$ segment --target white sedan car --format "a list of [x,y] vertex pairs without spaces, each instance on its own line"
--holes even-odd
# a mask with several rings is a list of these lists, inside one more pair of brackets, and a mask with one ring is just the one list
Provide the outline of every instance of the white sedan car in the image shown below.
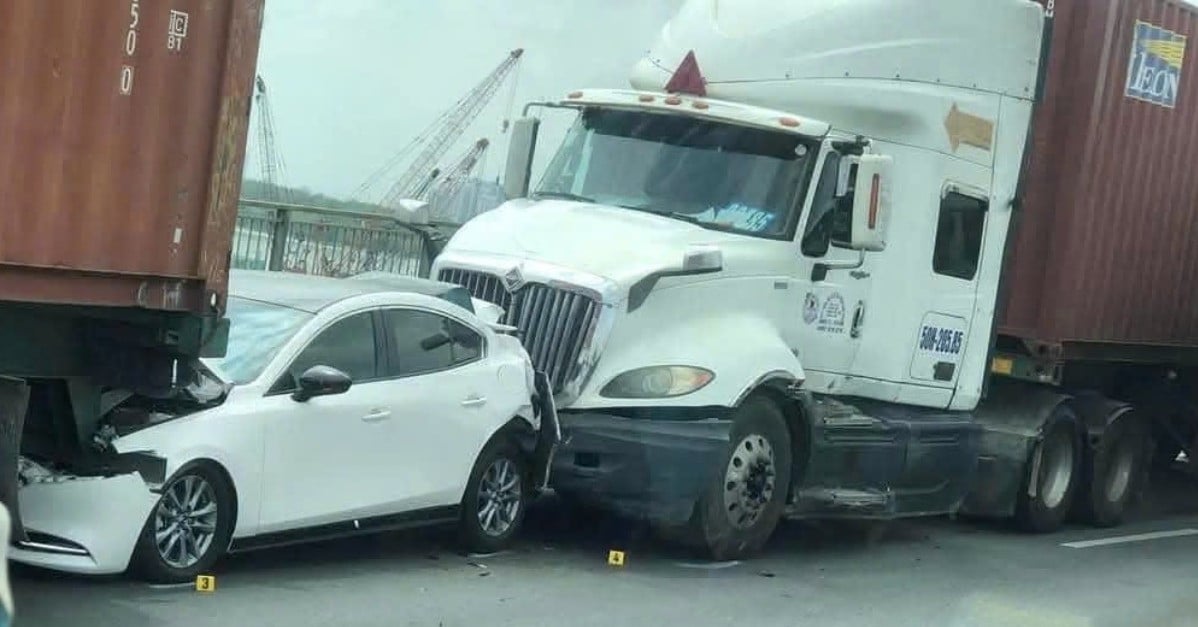
[[161,402],[126,393],[101,400],[112,405],[96,432],[94,445],[125,471],[75,473],[27,453],[21,458],[19,512],[27,537],[14,542],[10,555],[15,561],[79,573],[118,573],[132,566],[153,581],[187,581],[208,570],[224,552],[433,523],[456,522],[469,549],[496,551],[517,534],[530,493],[545,485],[548,459],[560,435],[550,396],[543,374],[535,373],[518,339],[496,331],[471,313],[469,295],[454,285],[411,279],[344,280],[276,273],[234,271],[227,312],[231,325],[227,355],[190,370],[191,411],[163,411]]

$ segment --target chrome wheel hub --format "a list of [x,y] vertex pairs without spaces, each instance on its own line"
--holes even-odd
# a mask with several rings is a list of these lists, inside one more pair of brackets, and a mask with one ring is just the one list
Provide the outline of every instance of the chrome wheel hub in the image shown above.
[[520,512],[522,491],[520,475],[515,463],[507,458],[498,458],[488,467],[481,480],[478,494],[477,509],[478,521],[483,532],[492,537],[500,536],[508,532],[514,524]]
[[171,567],[185,569],[195,565],[208,551],[215,536],[218,512],[215,491],[209,482],[197,475],[187,475],[170,484],[164,492],[155,511],[154,522],[155,543],[160,557]]
[[739,441],[731,456],[724,476],[724,502],[725,512],[731,524],[738,529],[747,529],[755,524],[774,495],[776,472],[775,454],[768,442],[762,435],[752,434]]

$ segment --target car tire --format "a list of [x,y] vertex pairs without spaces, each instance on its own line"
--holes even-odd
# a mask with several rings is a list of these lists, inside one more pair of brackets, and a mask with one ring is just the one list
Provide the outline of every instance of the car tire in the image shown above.
[[[1069,407],[1062,405],[1056,408],[1043,429],[1044,436],[1038,445],[1040,458],[1038,470],[1031,460],[1027,465],[1027,470],[1017,499],[1015,521],[1020,528],[1031,533],[1047,533],[1059,530],[1069,511],[1080,483],[1081,449],[1077,417]],[[1034,480],[1037,489],[1034,497],[1027,494]]]
[[132,563],[134,571],[143,578],[156,583],[180,583],[194,580],[199,575],[207,573],[227,549],[233,529],[235,513],[235,499],[233,489],[223,473],[210,463],[197,463],[182,468],[163,485],[160,498],[151,510],[135,547]]
[[1148,459],[1148,436],[1144,424],[1134,416],[1126,416],[1108,427],[1099,449],[1095,452],[1079,492],[1079,503],[1083,520],[1100,527],[1112,527],[1121,523],[1130,505],[1134,503],[1142,486]]
[[480,553],[490,553],[506,549],[518,534],[523,523],[532,488],[527,461],[517,445],[503,434],[499,434],[484,446],[474,465],[462,499],[459,535],[465,549]]
[[766,397],[754,395],[749,398],[734,412],[728,447],[716,476],[695,507],[690,523],[685,526],[656,526],[656,530],[663,538],[698,548],[709,560],[724,561],[748,558],[758,553],[770,538],[782,516],[790,486],[792,463],[791,439],[784,417],[776,404]]

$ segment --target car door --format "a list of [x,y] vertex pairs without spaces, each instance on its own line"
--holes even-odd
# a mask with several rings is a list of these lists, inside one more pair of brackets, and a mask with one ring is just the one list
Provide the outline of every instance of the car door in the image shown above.
[[400,384],[390,398],[402,454],[402,505],[410,509],[458,504],[478,453],[497,427],[510,417],[495,415],[504,408],[497,401],[499,378],[498,368],[487,359],[484,335],[476,328],[442,312],[410,307],[383,310],[383,321],[386,332],[390,367]]
[[[263,500],[260,515],[262,532],[268,532],[340,521],[384,513],[390,485],[386,472],[393,459],[388,426],[391,415],[375,321],[378,312],[361,311],[341,317],[322,329],[295,358],[262,400],[265,425]],[[320,396],[299,403],[290,396],[301,373],[315,365],[334,367],[352,378],[350,390],[338,395]]]

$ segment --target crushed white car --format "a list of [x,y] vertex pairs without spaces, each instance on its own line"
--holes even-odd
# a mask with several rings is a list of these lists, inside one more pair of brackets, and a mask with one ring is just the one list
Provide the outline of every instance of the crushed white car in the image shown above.
[[9,556],[15,561],[77,573],[118,573],[132,567],[153,581],[187,581],[208,570],[223,553],[360,533],[447,522],[458,523],[463,540],[472,550],[495,551],[518,533],[529,498],[546,484],[549,459],[561,435],[545,376],[535,372],[521,343],[472,313],[473,304],[457,285],[408,279],[401,285],[385,278],[350,280],[237,270],[231,276],[228,316],[231,322],[227,356],[181,368],[180,398],[154,399],[114,390],[103,401],[111,406],[92,437],[97,457],[108,460],[106,468],[72,473],[64,466],[24,452],[20,464],[19,514],[25,537],[13,543]]

